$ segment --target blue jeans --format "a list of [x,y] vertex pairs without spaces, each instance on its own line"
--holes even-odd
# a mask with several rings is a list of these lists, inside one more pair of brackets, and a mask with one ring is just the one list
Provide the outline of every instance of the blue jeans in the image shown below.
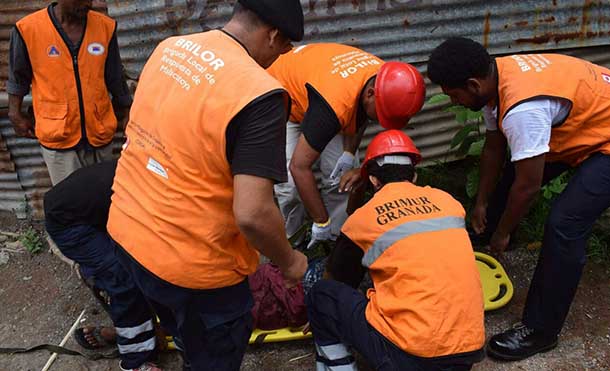
[[529,291],[523,315],[523,324],[552,336],[560,334],[581,277],[586,258],[586,245],[595,221],[610,205],[610,156],[599,153],[591,156],[579,166],[563,192],[555,199],[546,222],[542,248]]
[[192,289],[176,286],[159,278],[144,268],[123,250],[121,246],[115,243],[117,258],[130,274],[133,281],[141,290],[159,317],[163,329],[177,339],[186,364],[193,370],[235,371],[239,370],[253,327],[251,311],[253,301],[247,279],[235,285],[216,289]]
[[153,322],[153,314],[143,295],[133,282],[128,273],[120,264],[115,255],[112,241],[106,232],[87,225],[79,225],[66,228],[59,228],[47,223],[47,231],[62,253],[79,264],[83,278],[88,281],[92,281],[95,288],[106,292],[110,299],[108,312],[117,330],[117,343],[121,360],[121,366],[127,369],[136,368],[156,357],[155,336]]
[[[316,283],[306,296],[306,304],[311,328],[317,348],[322,350],[326,348],[331,350],[339,344],[343,344],[351,346],[361,354],[375,370],[386,371],[408,370],[413,371],[466,371],[471,369],[473,362],[472,357],[478,361],[482,359],[482,352],[473,352],[468,359],[460,359],[459,356],[440,357],[432,359],[425,359],[411,355],[400,349],[373,328],[366,319],[365,312],[368,301],[362,293],[345,284],[330,280],[321,280]],[[325,359],[318,351],[318,362],[328,365],[330,370],[337,366],[347,365],[336,369],[348,369],[353,360],[351,356],[341,357],[338,351],[336,359]]]

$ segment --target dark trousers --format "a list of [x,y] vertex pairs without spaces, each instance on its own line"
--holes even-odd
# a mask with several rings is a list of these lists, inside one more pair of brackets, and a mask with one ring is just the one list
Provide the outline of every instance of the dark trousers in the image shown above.
[[134,282],[140,289],[159,317],[163,329],[178,339],[178,343],[183,352],[183,356],[190,369],[197,371],[204,370],[239,370],[253,327],[251,311],[253,301],[247,279],[236,285],[217,289],[201,290],[178,287],[159,278],[141,266],[119,246],[115,243],[117,255],[121,263],[130,274]]
[[586,259],[586,245],[594,223],[610,205],[610,155],[595,154],[581,164],[563,192],[555,199],[546,223],[541,254],[530,287],[523,315],[523,323],[529,327],[540,330],[549,335],[556,335],[561,331],[577,288]]
[[[340,282],[329,280],[321,280],[315,284],[306,297],[306,304],[311,328],[314,336],[314,340],[318,349],[326,348],[332,350],[332,346],[342,343],[352,347],[360,353],[370,364],[375,370],[388,371],[402,370],[425,371],[431,370],[440,371],[463,371],[470,370],[472,366],[472,361],[449,360],[448,358],[424,359],[410,355],[397,347],[378,332],[366,321],[365,312],[368,301],[362,293]],[[327,365],[331,371],[334,366],[349,365],[353,360],[352,356],[324,358],[318,350],[318,361]]]
[[92,282],[94,287],[105,292],[109,298],[109,304],[106,308],[117,330],[117,344],[120,355],[122,367],[128,369],[135,368],[156,357],[155,350],[155,336],[153,322],[153,314],[142,294],[132,281],[128,273],[117,260],[112,242],[107,233],[91,226],[85,225],[79,225],[67,228],[56,228],[47,224],[47,231],[64,255],[78,263],[83,277],[87,282]]
[[[564,191],[555,199],[546,222],[541,252],[530,287],[523,315],[523,323],[529,327],[541,331],[550,336],[558,335],[561,330],[578,286],[586,259],[586,245],[594,224],[604,210],[610,207],[610,156],[602,154],[595,154],[580,164]],[[492,202],[488,211],[488,233],[492,233],[503,211],[514,176],[514,171],[504,172],[510,177],[502,180]],[[557,164],[547,164],[545,168],[545,178],[547,182],[565,170],[565,165]]]

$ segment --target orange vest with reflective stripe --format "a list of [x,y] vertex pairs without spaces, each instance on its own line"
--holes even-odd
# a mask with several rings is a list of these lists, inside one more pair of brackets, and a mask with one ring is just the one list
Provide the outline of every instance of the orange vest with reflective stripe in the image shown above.
[[399,348],[410,354],[421,357],[437,357],[476,351],[482,349],[485,339],[484,322],[484,308],[482,288],[470,240],[465,229],[463,206],[447,193],[428,187],[420,187],[407,182],[388,183],[366,204],[349,217],[341,231],[364,251],[362,264],[368,268],[374,287],[367,292],[369,302],[366,309],[366,318],[371,325]]
[[499,79],[498,91],[499,95],[498,124],[502,129],[502,120],[511,109],[520,103],[539,97],[555,97],[571,101],[572,108],[566,120],[562,123],[554,126],[551,131],[550,152],[546,154],[546,161],[562,161],[574,167],[589,157],[592,153],[599,152],[610,154],[610,70],[581,59],[557,54],[530,54],[526,55],[515,55],[496,59]]
[[177,286],[198,289],[209,289],[229,286],[243,281],[247,275],[255,271],[259,261],[258,254],[239,230],[233,214],[233,176],[226,155],[226,129],[230,122],[244,107],[257,98],[281,88],[280,84],[265,72],[239,43],[221,31],[208,32],[169,38],[159,44],[144,67],[135,96],[126,133],[128,141],[119,160],[113,187],[113,194],[108,225],[109,234],[140,264],[158,277]]
[[281,56],[268,70],[289,92],[292,102],[290,121],[300,123],[303,119],[309,105],[306,84],[310,84],[325,99],[337,116],[343,132],[349,134],[355,133],[358,107],[360,106],[360,95],[368,80],[376,75],[384,62],[376,56],[353,47],[339,44],[321,43],[300,46]]
[[[115,21],[100,13],[93,11],[88,11],[86,27],[77,59],[73,60],[69,49],[54,25],[48,13],[48,7],[19,20],[16,25],[26,45],[33,71],[32,86],[33,105],[35,117],[35,133],[42,146],[53,149],[68,149],[77,145],[82,137],[84,123],[88,142],[95,147],[103,146],[111,142],[115,132],[117,124],[105,80],[105,68],[108,46],[116,27]],[[84,118],[81,117],[80,105],[84,107]]]

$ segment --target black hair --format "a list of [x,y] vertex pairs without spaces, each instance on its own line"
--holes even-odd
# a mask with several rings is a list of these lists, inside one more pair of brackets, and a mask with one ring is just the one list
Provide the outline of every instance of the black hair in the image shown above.
[[484,47],[480,44],[470,39],[459,37],[454,37],[446,40],[434,49],[428,61],[428,76],[431,81],[437,84],[451,88],[460,88],[465,86],[468,79],[473,78],[485,78],[490,72],[492,59]]
[[253,11],[239,2],[238,0],[234,6],[233,10],[232,17],[237,17],[243,19],[247,21],[244,25],[246,26],[248,31],[252,32],[256,30],[256,28],[266,25],[266,23]]
[[413,181],[415,173],[415,167],[412,165],[390,164],[385,164],[380,167],[375,160],[370,160],[367,165],[367,170],[368,174],[376,177],[383,185],[394,182]]

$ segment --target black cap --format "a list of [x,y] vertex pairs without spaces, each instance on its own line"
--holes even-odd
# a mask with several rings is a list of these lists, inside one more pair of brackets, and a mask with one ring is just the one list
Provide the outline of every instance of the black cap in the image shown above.
[[238,0],[241,4],[258,15],[262,20],[270,25],[279,29],[282,33],[293,41],[301,41],[304,36],[304,18],[302,8],[299,0]]

